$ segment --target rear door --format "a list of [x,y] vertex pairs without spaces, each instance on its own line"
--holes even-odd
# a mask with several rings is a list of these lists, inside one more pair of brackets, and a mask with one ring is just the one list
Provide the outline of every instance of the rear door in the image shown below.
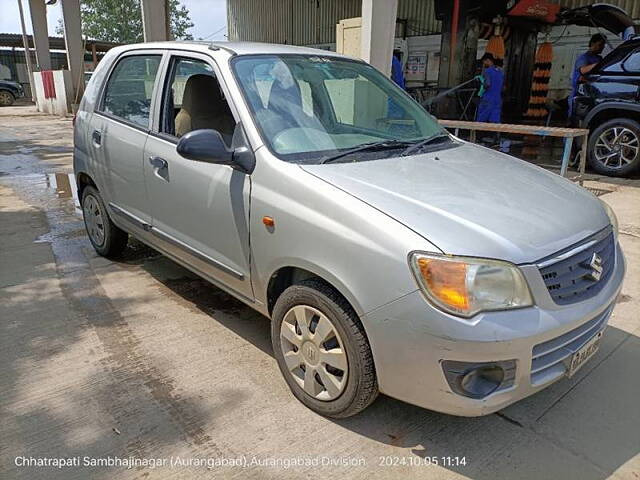
[[213,128],[221,132],[231,149],[233,137],[240,138],[241,127],[235,128],[237,116],[229,108],[227,91],[215,64],[210,57],[201,54],[177,51],[170,54],[167,62],[153,127],[145,147],[144,171],[152,216],[152,231],[162,250],[208,279],[217,283],[249,301],[254,298],[250,281],[249,214],[250,176],[228,166],[185,159],[176,152],[179,133],[185,133],[183,120],[187,111],[181,115],[189,78],[196,75],[209,77],[210,89],[199,93],[195,103],[199,106],[188,113],[193,125],[191,129]]
[[601,64],[597,66],[593,73],[587,77],[589,81],[589,88],[596,91],[596,102],[599,103],[615,101],[636,104],[640,101],[640,48],[630,48],[623,45],[606,57]]
[[622,63],[622,67],[624,79],[623,81],[625,88],[624,94],[625,92],[624,100],[636,104],[640,101],[640,48],[636,48]]
[[158,81],[158,74],[163,56],[162,51],[133,51],[125,53],[116,60],[102,89],[96,109],[91,117],[88,135],[88,142],[96,160],[96,175],[98,185],[115,221],[144,236],[143,225],[151,223],[151,214],[145,187],[143,164],[144,146],[148,136],[152,114],[152,101]]

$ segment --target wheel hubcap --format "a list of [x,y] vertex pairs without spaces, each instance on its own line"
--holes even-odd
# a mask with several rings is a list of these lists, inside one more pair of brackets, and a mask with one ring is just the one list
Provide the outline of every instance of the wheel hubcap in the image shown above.
[[636,159],[640,149],[640,140],[636,134],[630,129],[622,127],[614,127],[604,131],[597,139],[594,150],[594,155],[597,161],[609,168],[615,169],[619,169],[632,162]]
[[289,373],[300,387],[309,395],[319,400],[328,401],[336,399],[343,391],[346,385],[348,370],[347,358],[343,343],[333,323],[320,311],[310,306],[304,305],[297,305],[289,310],[285,315],[282,322],[280,332],[280,343],[285,362]]
[[90,237],[96,245],[101,246],[103,245],[105,239],[104,224],[102,211],[99,203],[92,195],[88,195],[83,202],[83,211],[86,228]]
[[0,105],[9,105],[11,102],[11,98],[9,94],[5,92],[0,92]]

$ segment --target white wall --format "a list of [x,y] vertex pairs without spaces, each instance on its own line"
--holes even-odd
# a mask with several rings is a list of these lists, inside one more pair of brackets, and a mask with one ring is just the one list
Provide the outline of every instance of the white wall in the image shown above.
[[35,88],[35,99],[37,110],[41,112],[62,116],[65,116],[71,113],[71,105],[73,97],[73,92],[71,72],[68,70],[54,70],[53,75],[54,85],[56,94],[56,98],[45,98],[44,87],[42,76],[42,72],[33,72],[34,79],[33,84]]

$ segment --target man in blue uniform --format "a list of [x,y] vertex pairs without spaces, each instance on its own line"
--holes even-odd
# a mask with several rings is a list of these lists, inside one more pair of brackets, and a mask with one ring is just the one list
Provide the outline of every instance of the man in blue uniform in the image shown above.
[[[394,50],[392,55],[391,72],[391,79],[404,90],[406,88],[402,62],[400,59],[401,52],[398,50]],[[399,119],[403,117],[404,109],[399,107],[390,97],[387,102],[388,106],[388,118],[393,119]]]
[[481,96],[476,117],[476,121],[490,123],[500,123],[501,119],[502,96],[502,91],[504,83],[504,75],[503,71],[494,65],[494,56],[490,53],[485,53],[482,58],[483,67]]
[[405,81],[404,74],[400,57],[401,52],[398,50],[393,50],[392,60],[391,77],[393,81],[397,84],[403,89],[405,89]]
[[574,98],[577,93],[577,88],[582,76],[590,72],[602,59],[601,53],[604,49],[606,38],[601,34],[594,34],[589,41],[589,47],[588,51],[580,55],[576,60],[572,74],[571,80],[572,88],[571,94],[568,100],[568,111],[570,120],[572,119]]

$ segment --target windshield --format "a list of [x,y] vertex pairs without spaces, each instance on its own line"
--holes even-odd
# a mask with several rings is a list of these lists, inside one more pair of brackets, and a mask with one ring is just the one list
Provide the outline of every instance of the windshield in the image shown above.
[[[274,153],[284,160],[305,163],[316,162],[330,155],[353,149],[362,145],[392,140],[409,143],[416,142],[445,132],[435,119],[391,81],[368,64],[334,57],[295,55],[257,55],[236,57],[232,62],[233,69],[265,142]],[[403,148],[397,141],[394,148]]]

